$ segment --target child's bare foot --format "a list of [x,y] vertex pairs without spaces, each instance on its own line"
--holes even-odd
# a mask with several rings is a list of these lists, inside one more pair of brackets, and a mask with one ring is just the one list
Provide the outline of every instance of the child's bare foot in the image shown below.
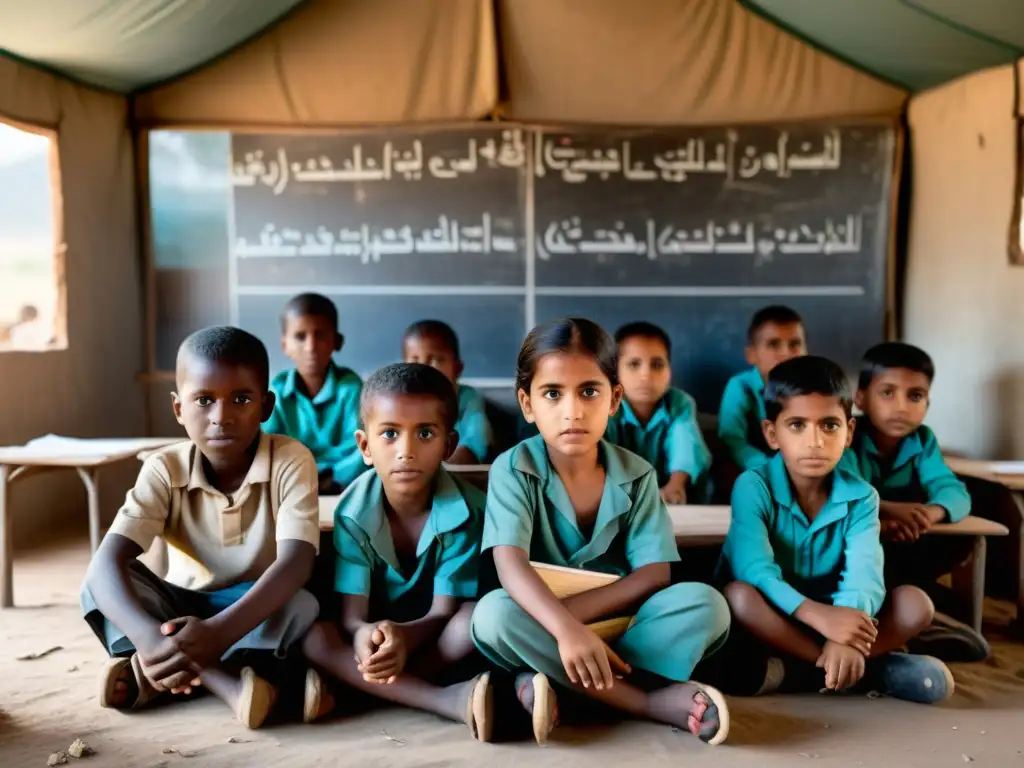
[[710,745],[717,745],[724,741],[728,734],[729,726],[729,712],[724,696],[714,688],[693,683],[675,683],[648,695],[649,716],[655,720],[683,728]]
[[271,684],[256,675],[252,668],[244,667],[237,678],[219,670],[204,673],[207,678],[211,678],[208,687],[231,708],[240,722],[250,729],[256,729],[260,727],[269,714],[277,698],[277,691]]
[[493,701],[489,672],[486,672],[465,683],[449,686],[443,690],[451,706],[450,719],[459,722],[465,722],[469,727],[475,739],[485,742],[491,741],[493,718]]
[[117,657],[108,659],[102,670],[100,684],[100,703],[101,707],[124,710],[142,707],[158,693],[145,677],[137,654],[129,658]]
[[520,703],[527,712],[531,714],[533,731],[536,743],[541,744],[546,742],[551,732],[557,723],[557,697],[546,676],[541,673],[520,673],[515,680],[515,688],[517,697]]
[[333,696],[324,684],[322,676],[315,670],[311,668],[307,670],[305,683],[303,717],[304,723],[311,723],[330,714],[334,707],[335,703]]

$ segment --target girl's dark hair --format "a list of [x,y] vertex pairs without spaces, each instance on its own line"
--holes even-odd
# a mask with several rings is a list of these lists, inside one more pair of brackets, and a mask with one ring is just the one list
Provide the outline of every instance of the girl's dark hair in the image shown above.
[[553,353],[582,354],[594,357],[603,373],[613,386],[618,385],[617,364],[617,346],[609,334],[593,321],[583,318],[563,318],[535,326],[524,340],[517,359],[516,388],[529,392],[537,365],[541,357]]

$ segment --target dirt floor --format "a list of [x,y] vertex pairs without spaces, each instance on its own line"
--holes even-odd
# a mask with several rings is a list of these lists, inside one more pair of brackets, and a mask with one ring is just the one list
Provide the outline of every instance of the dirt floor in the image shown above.
[[[80,617],[76,593],[88,559],[87,545],[79,542],[19,557],[16,566],[16,609],[0,612],[0,767],[45,766],[50,755],[82,737],[97,753],[78,762],[85,768],[145,766],[278,766],[294,768],[309,766],[521,766],[528,760],[531,768],[607,765],[751,767],[760,766],[929,766],[1024,766],[1024,645],[996,640],[994,657],[987,663],[954,667],[958,692],[952,700],[935,708],[864,697],[781,696],[731,700],[733,727],[728,743],[715,749],[660,725],[633,722],[586,728],[559,728],[552,742],[541,748],[529,742],[489,745],[472,742],[465,727],[417,712],[389,709],[314,726],[282,725],[252,733],[239,726],[223,704],[208,698],[129,715],[98,708],[96,677],[105,656]],[[1001,605],[991,605],[989,634],[996,637],[1007,616]],[[37,660],[18,660],[22,656],[56,647],[61,648]]]

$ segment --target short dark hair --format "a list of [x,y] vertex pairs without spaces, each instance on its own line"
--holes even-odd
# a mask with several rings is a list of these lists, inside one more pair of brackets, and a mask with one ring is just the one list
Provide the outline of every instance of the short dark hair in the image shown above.
[[614,338],[617,346],[631,338],[638,337],[659,340],[665,347],[667,357],[671,358],[671,340],[667,333],[659,326],[645,321],[639,321],[626,324],[620,327],[616,332]]
[[287,329],[287,322],[289,317],[301,317],[305,316],[320,317],[326,319],[337,333],[339,326],[338,315],[336,305],[328,298],[318,293],[302,293],[289,300],[282,311],[281,318],[282,333]]
[[435,398],[444,406],[446,426],[450,432],[454,427],[458,417],[458,399],[454,386],[444,374],[432,367],[421,363],[397,363],[382,367],[373,373],[366,381],[363,386],[360,399],[360,424],[365,428],[367,415],[372,407],[374,399],[380,396],[396,395],[415,396],[430,396]]
[[781,325],[803,324],[803,320],[799,313],[787,306],[781,305],[771,305],[762,308],[754,314],[749,325],[747,339],[749,344],[755,344],[757,336],[762,327],[770,323]]
[[406,342],[412,338],[434,337],[440,340],[451,352],[456,359],[460,359],[459,340],[454,330],[448,324],[438,320],[423,320],[412,324],[404,332],[402,338],[403,347]]
[[791,398],[814,394],[838,398],[848,419],[852,416],[852,396],[846,375],[838,364],[824,357],[808,355],[790,359],[775,366],[768,375],[763,395],[767,420],[775,421],[781,413],[785,405]]
[[551,353],[585,354],[594,357],[601,370],[613,386],[618,385],[617,350],[615,342],[604,329],[592,321],[584,318],[561,318],[534,327],[523,341],[517,360],[516,379],[516,388],[528,392],[540,358]]
[[212,363],[248,367],[256,373],[262,392],[266,393],[269,387],[269,361],[266,347],[256,336],[244,330],[230,326],[215,326],[202,329],[191,334],[180,345],[177,356],[176,374],[180,384],[184,369],[190,360],[200,360]]
[[931,384],[935,374],[934,364],[930,356],[923,350],[915,346],[901,342],[884,342],[870,348],[863,356],[858,383],[859,389],[867,389],[871,384],[875,376],[893,368],[901,368],[924,374]]

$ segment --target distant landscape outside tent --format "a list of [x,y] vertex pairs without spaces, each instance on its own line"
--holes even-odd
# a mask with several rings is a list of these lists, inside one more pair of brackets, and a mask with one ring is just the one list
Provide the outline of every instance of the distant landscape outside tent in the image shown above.
[[55,262],[55,243],[52,183],[50,165],[51,140],[46,136],[28,132],[0,122],[0,351],[36,351],[65,347],[65,334],[60,322],[58,279]]

